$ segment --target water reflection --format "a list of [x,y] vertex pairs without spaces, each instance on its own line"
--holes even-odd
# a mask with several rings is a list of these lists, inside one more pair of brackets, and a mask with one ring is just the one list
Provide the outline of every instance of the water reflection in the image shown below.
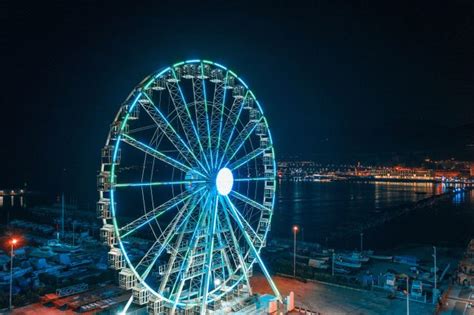
[[336,228],[340,228],[350,224],[362,224],[371,218],[378,217],[396,210],[402,205],[410,203],[441,193],[447,189],[440,184],[428,183],[408,183],[385,182],[335,182],[325,183],[303,182],[280,182],[278,192],[274,218],[272,224],[272,235],[278,235],[282,237],[292,237],[291,226],[296,224],[305,229],[305,238],[309,241],[321,242]]

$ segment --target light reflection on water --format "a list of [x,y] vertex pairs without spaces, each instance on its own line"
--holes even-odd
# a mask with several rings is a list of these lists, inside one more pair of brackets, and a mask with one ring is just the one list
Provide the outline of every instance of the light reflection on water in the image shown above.
[[[331,182],[327,183],[307,182],[280,182],[277,191],[277,198],[274,216],[272,220],[272,226],[271,235],[292,238],[291,227],[295,224],[300,225],[304,233],[305,241],[318,242],[324,244],[326,239],[336,228],[351,224],[362,225],[372,219],[397,210],[402,206],[410,204],[417,201],[446,191],[447,187],[443,184],[429,183],[365,182]],[[456,194],[452,204],[461,204],[465,203],[466,194]],[[469,196],[474,199],[474,195]],[[418,222],[422,224],[427,222]]]

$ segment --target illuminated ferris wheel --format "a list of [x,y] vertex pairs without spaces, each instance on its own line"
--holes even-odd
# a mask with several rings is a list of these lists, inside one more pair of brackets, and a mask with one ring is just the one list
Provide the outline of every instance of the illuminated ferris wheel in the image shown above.
[[268,280],[277,298],[282,300],[260,257],[270,226],[275,198],[276,168],[271,134],[260,104],[245,82],[232,71],[221,65],[207,60],[190,60],[175,64],[144,79],[129,95],[115,117],[102,154],[102,162],[98,182],[99,195],[98,214],[103,221],[101,236],[110,247],[109,265],[120,271],[119,280],[121,287],[132,290],[132,297],[126,307],[132,302],[142,305],[146,303],[151,314],[183,312],[204,314],[208,310],[225,310],[226,302],[243,292],[251,294],[250,280],[253,264],[257,262]]

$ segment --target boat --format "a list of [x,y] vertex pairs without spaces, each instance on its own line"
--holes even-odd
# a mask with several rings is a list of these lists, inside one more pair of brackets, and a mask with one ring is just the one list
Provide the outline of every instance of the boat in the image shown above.
[[37,248],[35,248],[33,249],[30,254],[31,257],[44,258],[49,258],[57,255],[57,253],[53,252],[51,248],[48,246],[41,246]]
[[353,252],[350,254],[339,254],[338,257],[339,258],[346,261],[351,262],[360,263],[364,263],[368,262],[370,258],[367,256],[360,254],[362,253],[357,252]]
[[313,251],[309,254],[312,256],[321,257],[329,257],[333,254],[334,250],[330,249],[328,250],[317,251]]
[[309,258],[308,265],[309,266],[318,269],[323,269],[325,270],[329,268],[329,265],[328,265],[326,260],[310,259]]
[[394,256],[393,259],[393,261],[397,263],[404,264],[411,266],[417,266],[419,265],[418,260],[418,258],[413,256]]
[[393,258],[393,256],[381,255],[369,255],[367,256],[371,258],[371,259],[380,260],[384,260],[391,261]]
[[350,271],[343,268],[334,268],[334,272],[344,274],[349,274],[350,272]]
[[345,267],[357,269],[362,267],[361,263],[357,262],[353,262],[345,261],[338,259],[336,259],[334,263],[335,265]]

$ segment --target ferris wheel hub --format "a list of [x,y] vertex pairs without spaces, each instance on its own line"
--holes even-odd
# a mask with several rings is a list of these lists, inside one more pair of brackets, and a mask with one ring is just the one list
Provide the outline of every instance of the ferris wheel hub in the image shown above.
[[216,182],[216,186],[217,190],[220,195],[225,196],[229,194],[232,189],[234,181],[233,175],[230,169],[225,167],[221,169],[220,169],[218,173],[217,172]]

